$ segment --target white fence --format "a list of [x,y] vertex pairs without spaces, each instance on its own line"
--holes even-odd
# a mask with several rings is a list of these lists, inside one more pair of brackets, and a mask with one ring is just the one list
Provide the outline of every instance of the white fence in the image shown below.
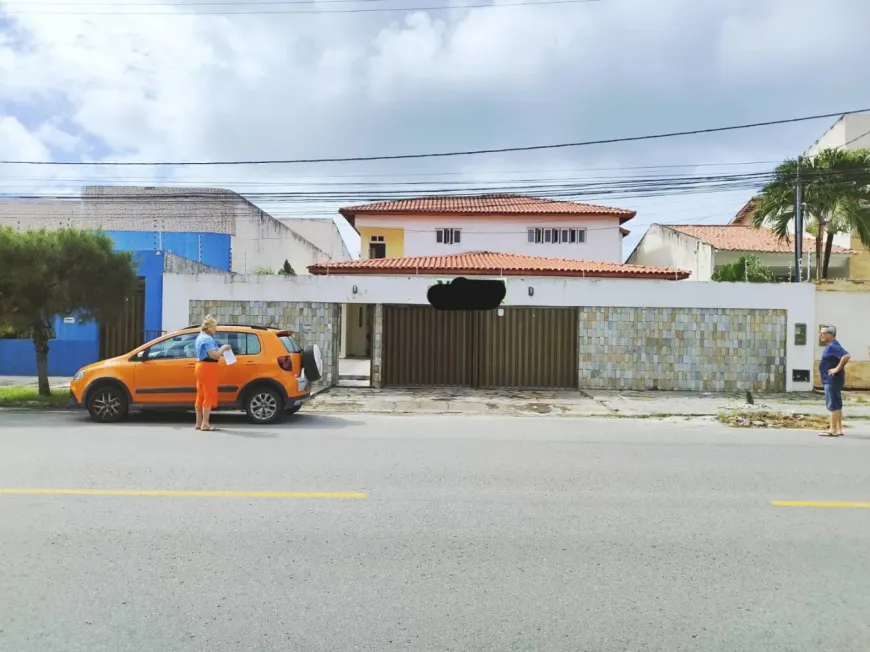
[[[571,306],[776,309],[787,311],[788,318],[786,387],[788,391],[810,391],[812,382],[793,382],[792,370],[812,370],[816,339],[814,335],[816,293],[813,284],[745,284],[607,279],[567,279],[540,277],[508,277],[505,304],[519,306]],[[375,304],[427,304],[426,291],[437,280],[433,277],[354,276],[305,276],[173,275],[164,276],[163,329],[174,330],[186,326],[189,318],[189,301],[193,299],[236,301],[308,301]],[[795,324],[806,324],[808,338],[805,345],[795,344]]]

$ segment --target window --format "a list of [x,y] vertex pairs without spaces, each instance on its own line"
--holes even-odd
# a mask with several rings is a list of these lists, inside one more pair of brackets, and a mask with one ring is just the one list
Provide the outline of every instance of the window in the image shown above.
[[229,344],[235,356],[258,355],[261,351],[261,346],[259,338],[256,333],[232,332],[218,332],[215,337],[220,345]]
[[297,353],[302,351],[302,349],[292,336],[288,335],[280,335],[279,338],[288,353]]
[[461,240],[461,229],[456,229],[443,228],[441,229],[436,229],[436,242],[443,244],[460,244]]
[[586,230],[581,228],[564,228],[543,227],[539,228],[527,228],[527,239],[529,243],[542,244],[565,244],[586,243]]
[[147,360],[169,360],[191,358],[195,358],[195,341],[199,333],[188,333],[168,338],[156,343],[147,349]]
[[386,243],[383,235],[374,235],[370,237],[369,252],[369,259],[379,259],[386,258]]

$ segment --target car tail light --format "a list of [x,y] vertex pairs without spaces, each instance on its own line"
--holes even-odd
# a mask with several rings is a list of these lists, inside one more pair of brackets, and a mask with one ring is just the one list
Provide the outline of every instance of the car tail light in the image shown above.
[[293,371],[292,356],[282,356],[277,358],[277,362],[280,368],[285,371],[291,372]]

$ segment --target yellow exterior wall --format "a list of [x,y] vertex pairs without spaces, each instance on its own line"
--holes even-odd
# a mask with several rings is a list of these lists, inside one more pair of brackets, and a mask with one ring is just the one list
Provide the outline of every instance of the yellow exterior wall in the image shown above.
[[851,237],[850,248],[856,252],[850,259],[850,279],[870,279],[870,252],[861,242],[857,235],[853,234]]
[[371,242],[371,236],[383,236],[386,247],[386,258],[399,258],[404,256],[404,229],[400,228],[360,227],[357,229],[361,238],[361,259],[368,259],[369,255],[369,245]]

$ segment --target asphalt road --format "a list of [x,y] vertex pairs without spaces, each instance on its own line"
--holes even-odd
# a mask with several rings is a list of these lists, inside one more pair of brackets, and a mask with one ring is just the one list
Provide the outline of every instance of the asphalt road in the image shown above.
[[[258,429],[224,416],[220,433],[201,433],[164,419],[98,427],[69,414],[0,413],[0,650],[13,652],[336,651],[447,651],[865,651],[870,649],[870,509],[773,506],[772,500],[870,501],[870,435],[854,431],[841,440],[825,440],[811,433],[727,430],[713,423],[531,418],[396,417],[299,415],[286,425]],[[363,497],[134,495],[135,490],[352,493]],[[9,490],[98,490],[88,495],[12,494]]]

